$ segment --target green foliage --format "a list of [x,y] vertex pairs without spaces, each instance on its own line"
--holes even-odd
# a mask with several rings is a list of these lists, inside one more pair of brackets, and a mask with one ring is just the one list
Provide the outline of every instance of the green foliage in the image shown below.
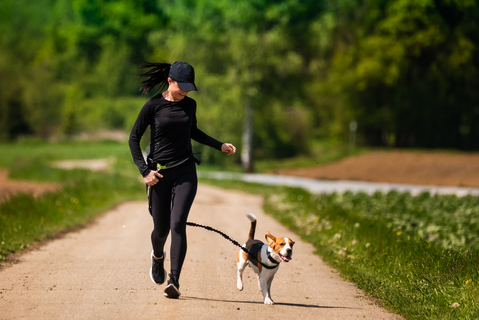
[[[188,61],[195,67],[199,92],[190,95],[198,101],[199,127],[212,136],[233,143],[240,149],[246,106],[251,105],[254,111],[254,154],[257,159],[279,159],[312,153],[312,142],[318,139],[348,141],[349,122],[358,122],[357,142],[363,145],[477,150],[479,135],[478,78],[479,6],[477,1],[443,0],[356,1],[348,0],[280,0],[139,0],[37,0],[3,0],[0,5],[0,140],[11,140],[23,135],[49,137],[103,128],[128,128],[135,102],[137,113],[144,102],[138,97],[139,81],[133,77],[142,61]],[[196,146],[205,161],[213,163],[231,161],[202,146]]]
[[[288,157],[308,150],[308,142],[313,124],[309,120],[309,113],[301,104],[302,84],[306,79],[300,71],[306,67],[299,45],[307,44],[308,23],[322,12],[310,10],[319,6],[322,2],[311,2],[301,3],[290,1],[219,1],[205,0],[192,2],[161,2],[166,14],[170,18],[168,32],[158,32],[154,39],[166,39],[166,45],[169,49],[169,55],[190,62],[195,66],[200,83],[200,91],[197,99],[200,105],[207,106],[206,110],[200,109],[199,120],[206,132],[227,139],[235,139],[237,146],[241,147],[240,137],[243,126],[246,105],[253,104],[255,123],[254,139],[258,157]],[[160,51],[156,56],[161,57],[164,47],[159,47]]]
[[[54,111],[58,106],[54,89],[56,85],[52,80],[44,65],[36,63],[35,57],[46,36],[45,27],[49,20],[49,7],[52,2],[48,0],[30,1],[18,0],[5,0],[0,3],[0,106],[0,139],[11,139],[23,133],[30,133],[34,131],[33,127],[39,131],[35,132],[42,136],[51,131],[52,123],[58,121]],[[42,110],[41,117],[38,110]]]
[[[392,2],[370,1],[348,7],[337,13],[335,19],[337,24],[329,44],[331,55],[319,61],[328,81],[319,80],[312,86],[329,96],[322,104],[327,104],[331,129],[346,128],[347,121],[356,120],[359,124],[359,132],[363,142],[375,145],[391,145],[395,146],[475,149],[479,131],[475,124],[479,111],[477,107],[477,94],[474,88],[478,86],[478,57],[476,48],[478,43],[477,31],[473,32],[479,15],[478,1],[422,1],[402,0]],[[335,113],[337,108],[341,109],[341,114]],[[349,32],[348,37],[343,36]]]
[[[0,46],[0,70],[2,74],[0,88],[0,110],[1,120],[4,125],[1,130],[2,139],[11,139],[23,134],[34,134],[39,136],[48,137],[64,133],[69,134],[92,129],[125,128],[127,118],[131,118],[131,104],[117,101],[124,100],[131,101],[133,96],[138,93],[137,82],[134,78],[137,67],[149,50],[146,39],[149,30],[157,28],[161,25],[161,12],[154,1],[46,1],[13,1],[5,0],[0,5],[0,10],[7,17],[0,25],[3,36]],[[114,116],[106,121],[91,123],[89,118],[96,116],[79,113],[78,109],[85,109],[85,105],[95,103],[95,99],[100,100],[100,107],[105,106],[104,110],[98,111]],[[111,105],[124,106],[116,109],[112,113]]]

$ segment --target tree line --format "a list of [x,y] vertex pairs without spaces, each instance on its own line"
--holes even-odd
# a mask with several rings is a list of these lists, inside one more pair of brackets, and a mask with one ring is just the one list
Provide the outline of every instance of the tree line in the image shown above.
[[[144,61],[189,61],[195,68],[199,91],[192,94],[199,106],[198,117],[203,131],[251,150],[256,158],[282,158],[308,153],[311,141],[323,139],[347,142],[351,122],[357,123],[357,142],[363,145],[478,150],[479,132],[479,4],[477,0],[305,0],[299,1],[281,0],[1,0],[0,5],[0,140],[9,141],[26,134],[45,138],[57,135],[70,135],[100,128],[129,130],[147,97],[140,95],[137,67]],[[219,161],[213,152],[203,149],[203,158]]]

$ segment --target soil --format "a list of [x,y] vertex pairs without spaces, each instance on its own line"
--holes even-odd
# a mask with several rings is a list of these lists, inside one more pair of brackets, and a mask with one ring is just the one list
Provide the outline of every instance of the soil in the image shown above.
[[389,152],[373,152],[347,158],[327,165],[304,168],[281,170],[271,172],[276,174],[330,180],[351,180],[377,182],[398,183],[418,185],[454,186],[471,187],[479,187],[479,153],[460,153],[430,152],[426,153],[418,152],[393,151]]
[[36,197],[46,192],[50,192],[58,190],[60,186],[56,184],[50,183],[40,183],[28,181],[14,180],[8,179],[8,170],[0,170],[0,203],[8,199],[13,195],[20,193],[32,194]]

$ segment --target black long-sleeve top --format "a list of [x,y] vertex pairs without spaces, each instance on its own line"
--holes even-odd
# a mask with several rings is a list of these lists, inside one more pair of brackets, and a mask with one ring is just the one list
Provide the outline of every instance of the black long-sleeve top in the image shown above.
[[129,146],[134,161],[143,177],[149,174],[150,170],[144,160],[140,146],[140,141],[147,127],[150,126],[151,134],[149,157],[154,161],[163,164],[185,159],[193,156],[192,150],[191,139],[221,151],[222,143],[214,139],[203,132],[197,127],[196,111],[196,101],[186,96],[182,100],[175,102],[169,101],[163,98],[162,93],[156,95],[147,101],[141,110],[135,123],[131,131],[129,139]]

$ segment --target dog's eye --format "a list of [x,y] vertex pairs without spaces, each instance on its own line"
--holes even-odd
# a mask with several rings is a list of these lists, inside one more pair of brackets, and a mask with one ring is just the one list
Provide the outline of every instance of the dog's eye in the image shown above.
[[283,242],[279,244],[282,246],[284,246],[286,244]]

